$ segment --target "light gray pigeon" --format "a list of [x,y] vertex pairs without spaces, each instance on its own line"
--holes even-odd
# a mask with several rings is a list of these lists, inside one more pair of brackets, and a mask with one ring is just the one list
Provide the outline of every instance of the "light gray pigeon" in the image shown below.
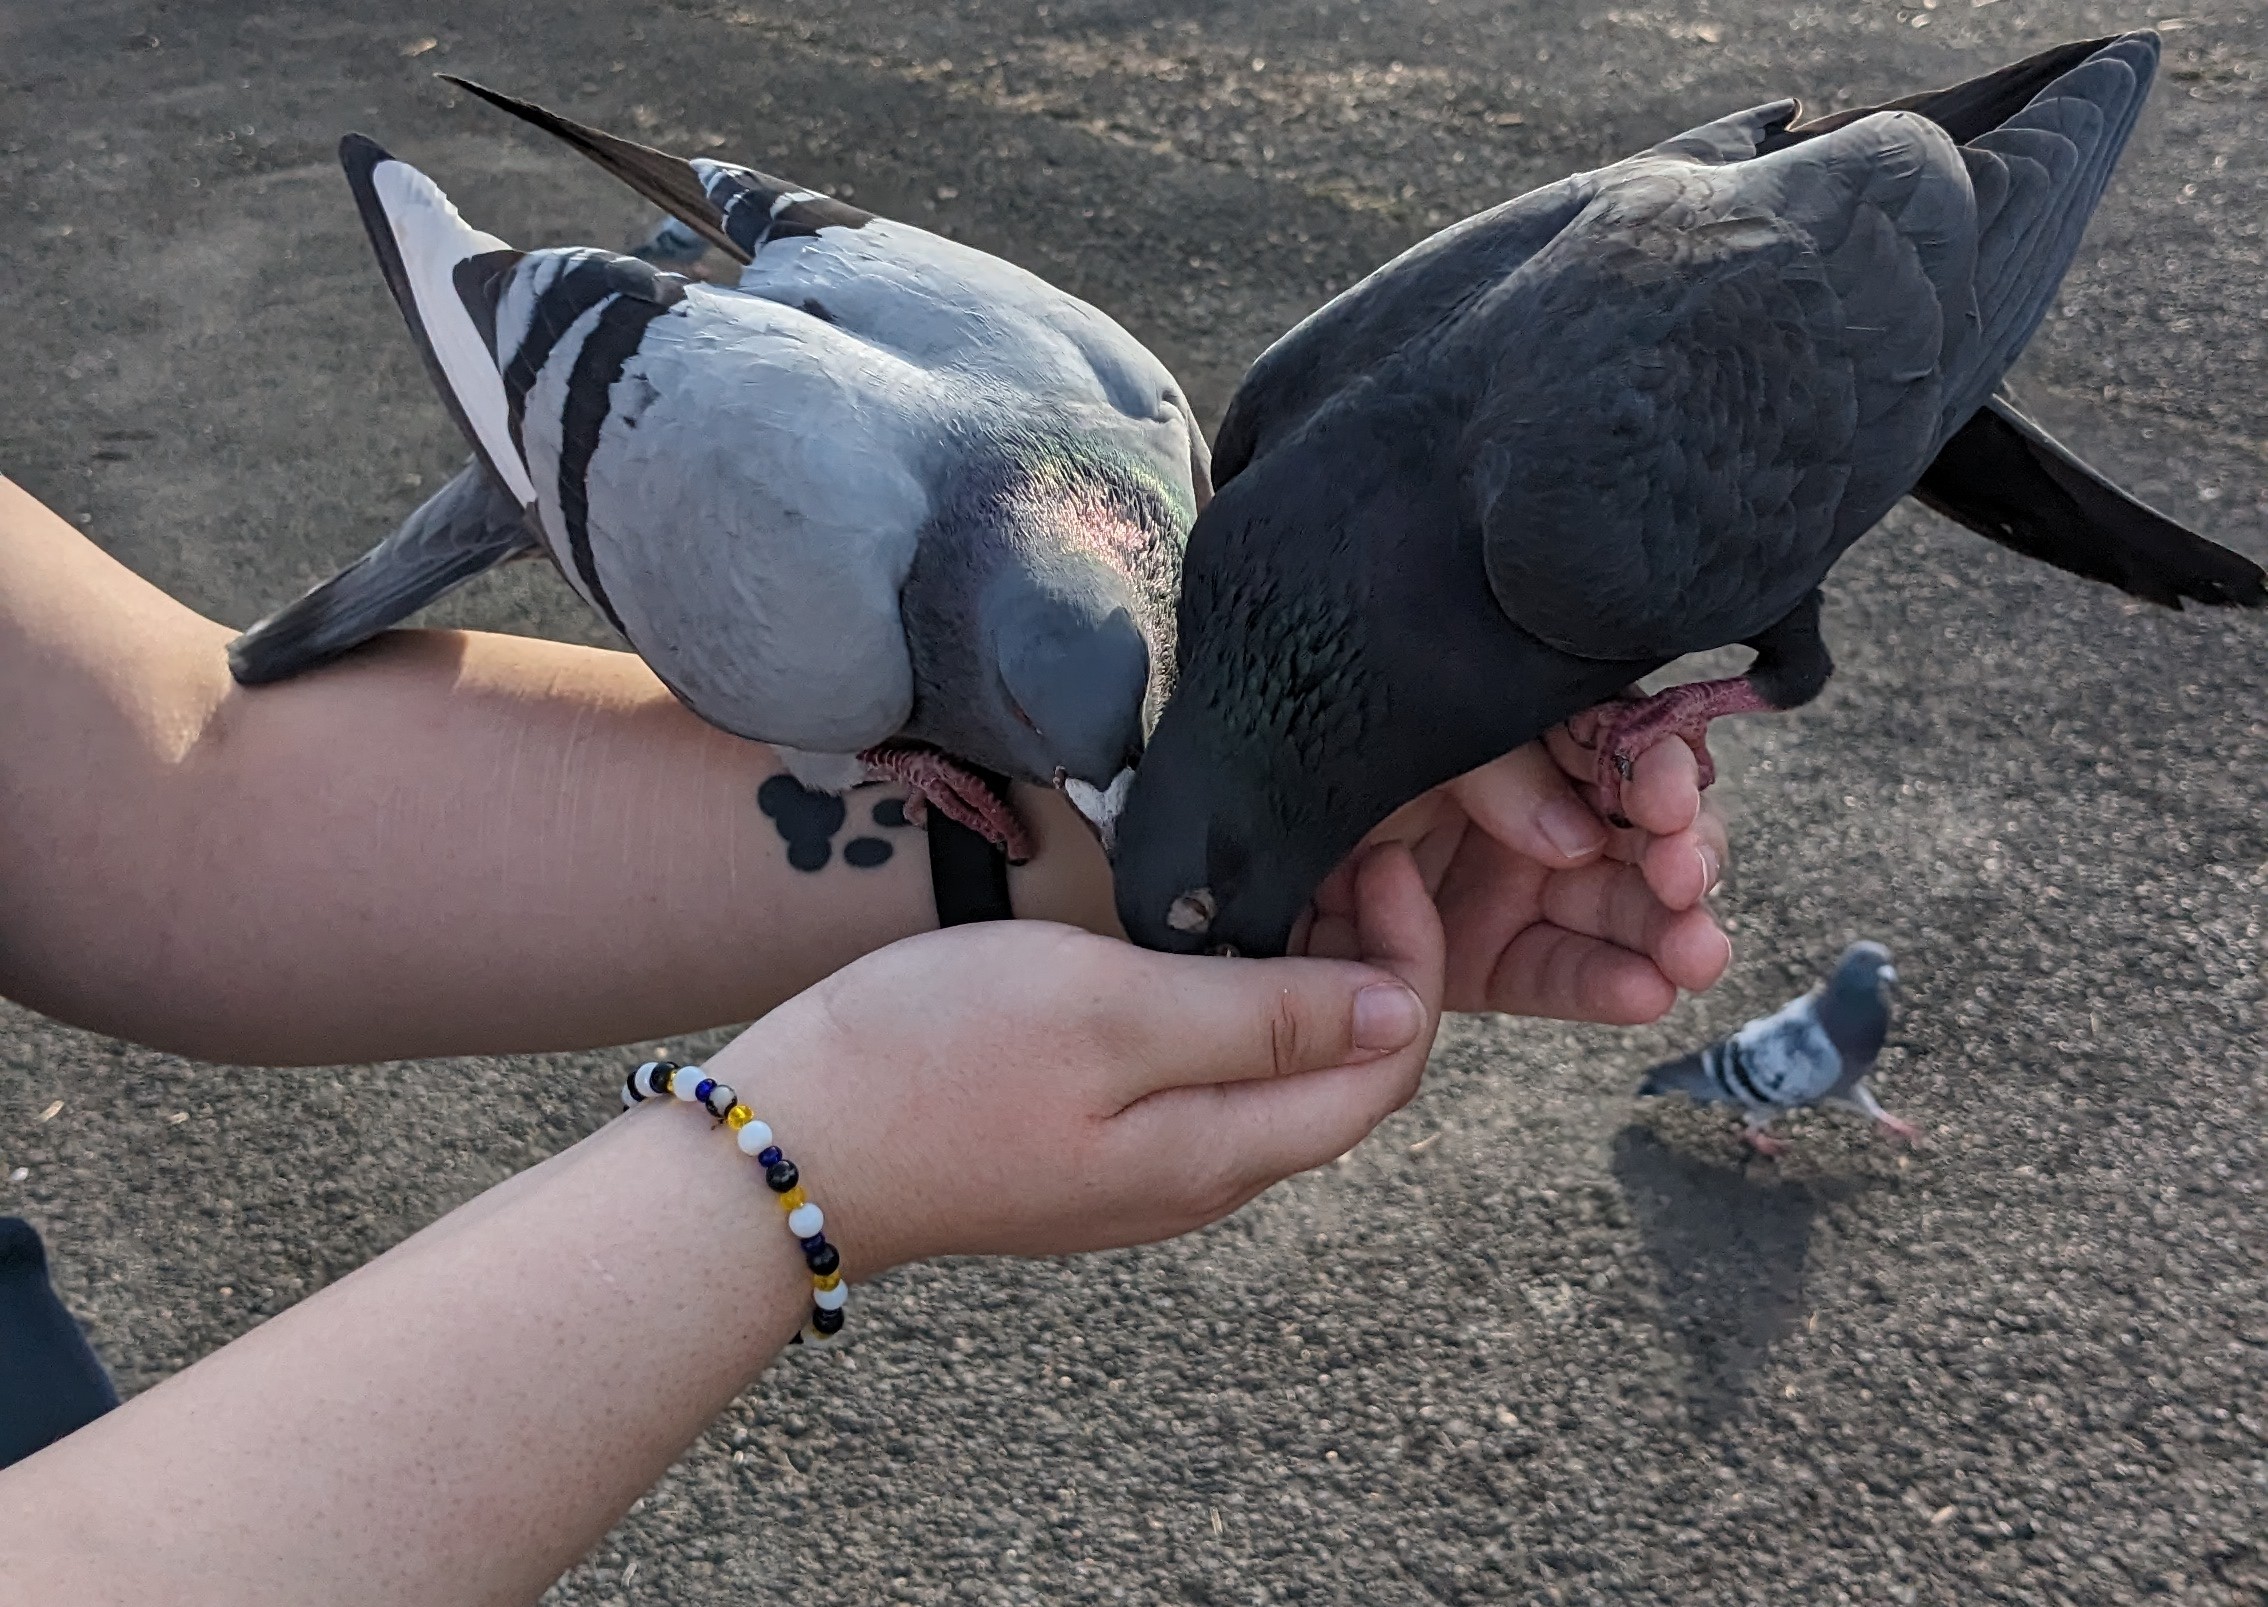
[[1888,990],[1898,981],[1889,953],[1881,944],[1860,940],[1846,949],[1825,984],[1766,1017],[1750,1021],[1727,1039],[1651,1070],[1637,1091],[1641,1097],[1684,1092],[1697,1103],[1730,1103],[1742,1110],[1745,1142],[1764,1155],[1778,1156],[1787,1146],[1765,1130],[1776,1117],[1790,1110],[1823,1104],[1867,1115],[1891,1138],[1911,1143],[1921,1136],[1916,1128],[1885,1111],[1866,1081],[1886,1040],[1891,1018]]
[[1029,850],[1024,828],[985,772],[1065,789],[1098,824],[1119,799],[1163,692],[1185,532],[1210,493],[1206,442],[1181,391],[1158,358],[1102,313],[998,258],[740,166],[670,157],[468,83],[465,88],[570,142],[745,267],[737,286],[690,283],[636,258],[590,248],[519,251],[467,225],[433,181],[357,134],[342,142],[341,157],[388,282],[477,460],[367,556],[231,644],[233,673],[246,685],[278,680],[333,658],[495,563],[543,552],[696,714],[730,732],[776,745],[799,782],[832,793],[887,774],[1019,859]]
[[1237,391],[1215,441],[1218,493],[1191,533],[1180,609],[1177,690],[1150,738],[1117,826],[1117,909],[1130,938],[1158,949],[1278,954],[1315,888],[1373,826],[1410,798],[1533,740],[1687,654],[1743,643],[1758,655],[1745,676],[1676,687],[1593,717],[1598,801],[1610,816],[1634,758],[1661,739],[1701,744],[1713,716],[1805,704],[1830,678],[1819,589],[1838,558],[1911,491],[2017,550],[2165,603],[2268,603],[2260,567],[2133,504],[1993,396],[2052,301],[2145,101],[2160,53],[2153,34],[2074,43],[1906,105],[1801,124],[1785,99],[1699,127],[1624,161],[1547,186],[1441,231],[1321,308],[1262,355]]

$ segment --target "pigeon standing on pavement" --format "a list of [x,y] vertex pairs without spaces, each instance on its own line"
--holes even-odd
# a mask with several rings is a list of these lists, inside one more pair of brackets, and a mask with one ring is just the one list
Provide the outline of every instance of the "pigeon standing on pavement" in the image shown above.
[[342,142],[342,161],[388,283],[477,459],[373,551],[231,644],[236,679],[258,685],[325,663],[498,562],[543,552],[694,712],[730,733],[775,744],[802,784],[831,794],[887,774],[1019,859],[1029,852],[1024,826],[983,772],[1064,788],[1092,819],[1116,804],[1164,690],[1183,542],[1210,490],[1206,443],[1180,390],[1157,357],[1105,315],[1001,259],[740,166],[672,157],[468,83],[471,92],[561,137],[745,266],[737,286],[691,283],[637,258],[589,248],[518,251],[468,225],[429,178],[357,134]]
[[[1135,940],[1158,949],[1278,954],[1315,887],[1375,823],[1406,801],[1591,709],[1598,799],[1611,819],[1636,754],[1675,736],[1697,749],[1713,716],[1802,705],[1832,672],[1820,630],[1821,582],[1840,555],[1910,491],[2017,550],[2160,602],[2268,603],[2260,568],[2128,500],[1993,394],[2045,314],[2140,112],[2159,58],[2154,34],[2075,44],[1909,104],[1802,124],[1788,99],[1702,126],[1621,163],[1538,190],[1434,235],[1315,313],[1262,355],[1238,390],[1215,442],[1216,495],[1190,537],[1180,616],[1178,682],[1118,818],[1118,913]],[[1746,676],[1624,698],[1640,678],[1687,654],[1738,643],[1758,655]]]
[[1898,980],[1888,952],[1881,944],[1860,940],[1845,950],[1827,981],[1771,1015],[1751,1021],[1723,1041],[1652,1069],[1636,1092],[1642,1097],[1684,1093],[1697,1103],[1729,1103],[1741,1109],[1745,1142],[1765,1156],[1779,1156],[1787,1146],[1766,1131],[1772,1120],[1791,1110],[1824,1104],[1866,1115],[1891,1138],[1911,1144],[1920,1131],[1884,1110],[1866,1081],[1887,1038],[1891,1015],[1888,991]]

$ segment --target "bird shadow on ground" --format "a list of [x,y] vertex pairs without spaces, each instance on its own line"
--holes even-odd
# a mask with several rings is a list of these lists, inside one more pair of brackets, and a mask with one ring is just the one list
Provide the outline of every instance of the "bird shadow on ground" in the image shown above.
[[1819,1213],[1855,1192],[1858,1185],[1840,1180],[1783,1180],[1770,1165],[1743,1167],[1679,1149],[1635,1121],[1623,1129],[1615,1141],[1612,1169],[1660,1275],[1660,1324],[1686,1348],[1690,1366],[1689,1408],[1699,1429],[1711,1434],[1736,1416],[1748,1396],[1750,1377],[1803,1314],[1805,1273],[1814,1223]]

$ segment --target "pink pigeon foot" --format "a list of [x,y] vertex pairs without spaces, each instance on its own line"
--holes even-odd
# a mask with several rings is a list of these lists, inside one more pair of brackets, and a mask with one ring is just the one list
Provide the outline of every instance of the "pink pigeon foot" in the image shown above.
[[911,789],[906,815],[916,825],[923,824],[930,807],[1001,848],[1012,865],[1026,863],[1034,852],[1030,833],[1009,802],[986,781],[938,750],[912,744],[888,743],[859,754],[875,779],[896,780]]
[[1789,1147],[1787,1143],[1758,1128],[1743,1128],[1743,1140],[1748,1146],[1764,1157],[1778,1159],[1786,1153]]
[[1874,1116],[1875,1124],[1889,1140],[1911,1146],[1917,1145],[1923,1135],[1921,1128],[1886,1113]]
[[1567,722],[1574,740],[1598,755],[1590,799],[1604,818],[1617,827],[1631,824],[1622,809],[1622,787],[1634,773],[1636,758],[1660,742],[1674,737],[1687,743],[1699,766],[1700,787],[1707,788],[1715,779],[1714,765],[1705,740],[1710,721],[1728,715],[1776,710],[1745,677],[1683,684],[1646,697],[1632,694],[1583,712]]

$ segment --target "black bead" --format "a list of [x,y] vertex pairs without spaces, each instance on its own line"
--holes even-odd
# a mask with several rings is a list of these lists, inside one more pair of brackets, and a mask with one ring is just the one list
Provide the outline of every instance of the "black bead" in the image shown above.
[[793,1162],[783,1158],[768,1166],[765,1173],[765,1181],[774,1192],[783,1194],[796,1187],[799,1180],[799,1172]]
[[670,1094],[673,1090],[672,1076],[679,1067],[677,1063],[663,1061],[656,1064],[655,1070],[650,1075],[649,1082],[658,1094]]
[[836,1272],[841,1264],[838,1250],[831,1244],[822,1242],[817,1249],[806,1251],[807,1266],[815,1277],[826,1277]]
[[833,1335],[842,1328],[844,1320],[844,1312],[842,1308],[830,1310],[814,1306],[811,1325],[818,1332],[824,1335]]

